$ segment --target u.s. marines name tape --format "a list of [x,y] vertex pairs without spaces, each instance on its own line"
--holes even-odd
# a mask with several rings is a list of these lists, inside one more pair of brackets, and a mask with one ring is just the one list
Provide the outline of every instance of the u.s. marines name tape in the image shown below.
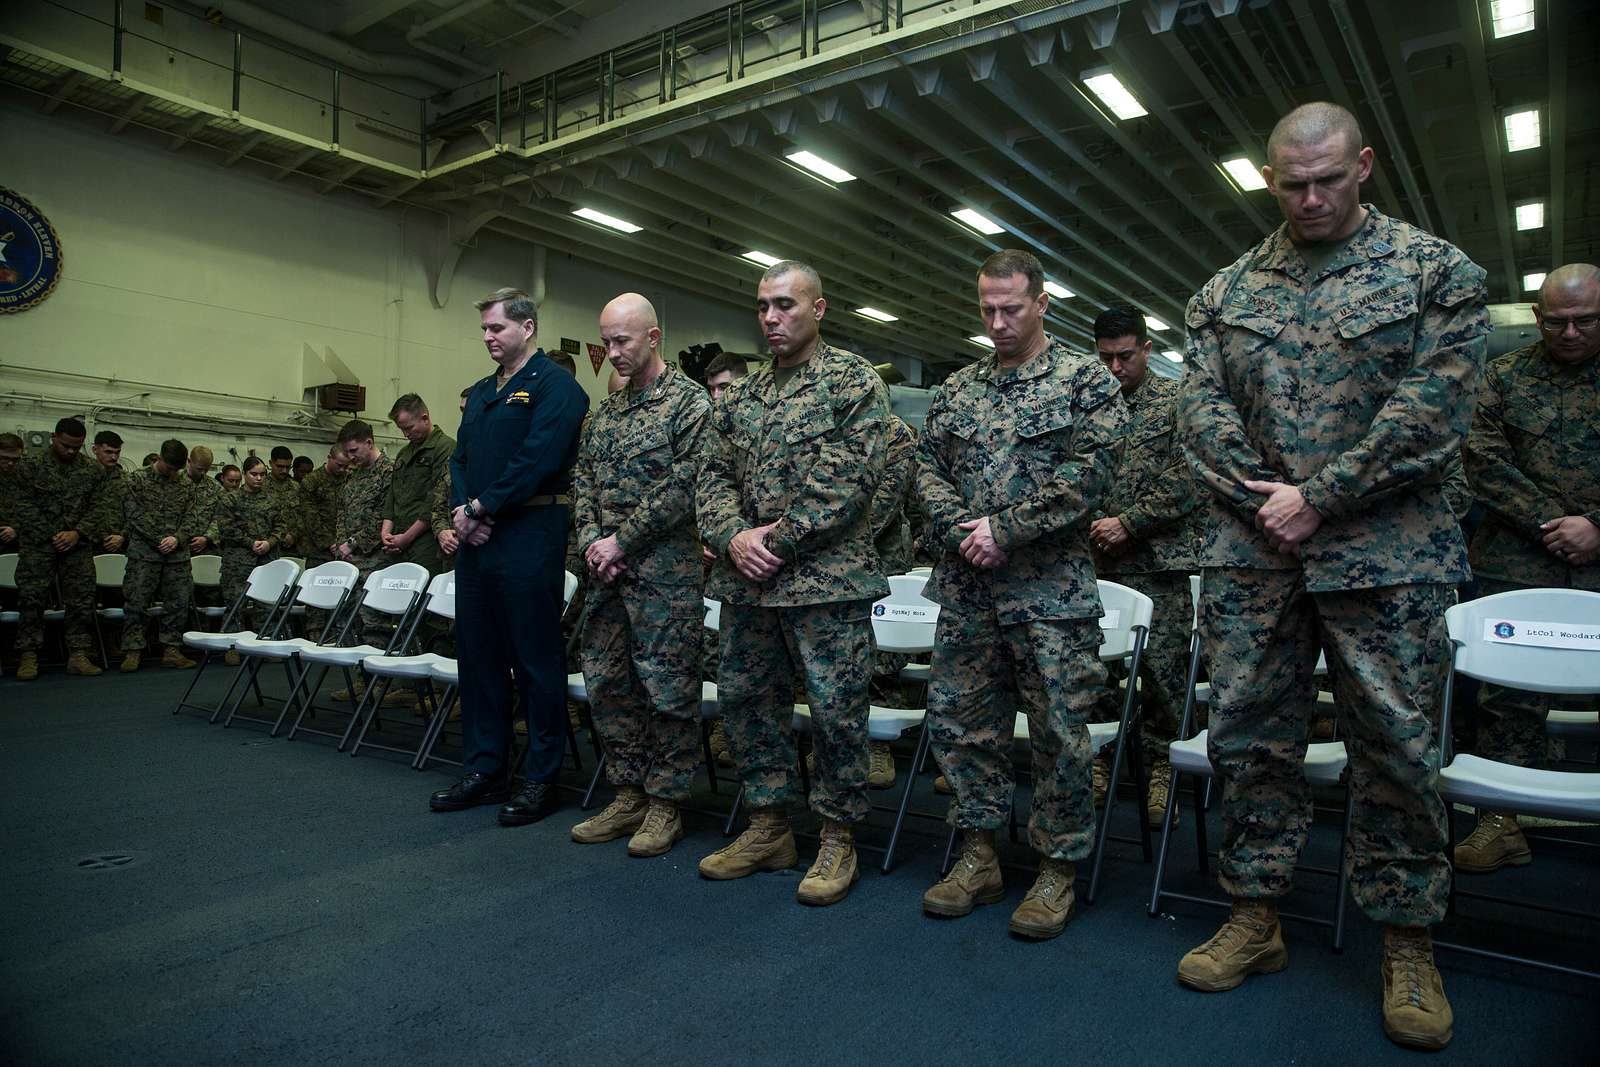
[[1595,651],[1600,652],[1600,624],[1577,624],[1522,620],[1485,620],[1483,640],[1490,643]]
[[62,261],[59,238],[48,220],[32,203],[12,190],[0,186],[0,313],[16,313],[35,307],[50,295],[60,278]]

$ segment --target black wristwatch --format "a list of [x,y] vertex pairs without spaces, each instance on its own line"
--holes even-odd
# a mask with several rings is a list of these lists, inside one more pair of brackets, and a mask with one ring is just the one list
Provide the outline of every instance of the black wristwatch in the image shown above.
[[473,500],[468,500],[463,506],[464,516],[469,519],[476,519],[478,511]]

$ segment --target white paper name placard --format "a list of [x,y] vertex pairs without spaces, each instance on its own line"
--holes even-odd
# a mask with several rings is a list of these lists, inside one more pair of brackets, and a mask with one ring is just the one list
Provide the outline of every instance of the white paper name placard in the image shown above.
[[889,621],[918,622],[931,623],[936,621],[939,613],[938,605],[925,607],[913,605],[881,604],[873,605],[872,614],[874,618]]
[[1600,651],[1600,624],[1579,624],[1544,622],[1528,620],[1485,620],[1484,640],[1489,643]]
[[417,587],[417,583],[411,580],[400,578],[390,578],[381,580],[380,588],[387,590],[415,590]]
[[336,587],[344,585],[345,581],[341,577],[334,575],[318,575],[313,578],[313,587]]

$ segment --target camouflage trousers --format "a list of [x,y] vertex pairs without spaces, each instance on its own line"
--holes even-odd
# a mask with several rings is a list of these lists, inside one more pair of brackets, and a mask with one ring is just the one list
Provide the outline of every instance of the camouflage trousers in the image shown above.
[[698,586],[668,586],[626,579],[609,588],[597,584],[591,591],[583,623],[581,656],[593,718],[606,747],[608,781],[614,786],[642,786],[650,796],[677,802],[687,800],[699,757],[700,657],[704,609]]
[[992,614],[963,614],[945,607],[937,622],[927,709],[932,748],[940,768],[956,793],[948,821],[962,829],[997,829],[1007,825],[1012,807],[1015,716],[1019,709],[1027,715],[1034,781],[1028,843],[1042,855],[1063,860],[1078,860],[1091,853],[1095,826],[1090,769],[1092,759],[1087,724],[1103,690],[1106,674],[1097,654],[1101,638],[1097,619],[1041,620],[1002,626]]
[[[255,567],[279,559],[280,553],[275,549],[258,556],[244,546],[227,545],[223,548],[220,579],[224,605],[230,609],[244,591],[251,573]],[[267,609],[253,601],[246,601],[243,612],[235,620],[235,629],[259,629],[265,623]]]
[[816,773],[810,798],[811,809],[823,817],[851,824],[865,819],[869,810],[866,785],[869,767],[867,727],[871,657],[868,599],[793,607],[763,607],[723,603],[720,626],[719,705],[750,808],[785,806],[797,795],[797,750],[792,726],[795,676],[803,677],[809,700]]
[[[1550,695],[1485,683],[1480,690],[1478,705],[1482,718],[1475,755],[1523,767],[1537,767],[1563,754],[1559,739],[1548,738],[1546,722],[1553,702]],[[1485,596],[1534,587],[1518,583],[1488,578],[1477,578],[1479,596]],[[1593,695],[1561,696],[1560,705],[1567,710],[1600,710],[1600,700]]]
[[1375,921],[1406,926],[1431,926],[1445,915],[1449,882],[1444,808],[1436,788],[1440,755],[1437,731],[1450,653],[1443,620],[1454,594],[1448,585],[1418,584],[1349,591],[1309,593],[1300,572],[1234,568],[1205,569],[1199,623],[1203,654],[1211,672],[1212,700],[1208,754],[1223,779],[1224,836],[1219,857],[1221,886],[1233,897],[1278,897],[1287,893],[1312,820],[1312,797],[1302,768],[1317,697],[1312,674],[1320,651],[1325,649],[1338,712],[1345,726],[1353,816],[1349,854],[1352,896]]
[[[1152,627],[1141,660],[1140,679],[1142,756],[1147,770],[1157,761],[1167,761],[1169,743],[1177,739],[1186,695],[1193,610],[1193,601],[1187,572],[1170,571],[1144,574],[1101,575],[1109,580],[1130,587],[1153,599]],[[1120,719],[1123,697],[1117,685],[1128,677],[1124,661],[1109,665],[1106,695],[1090,721],[1114,722]],[[1207,709],[1204,704],[1197,704],[1195,730],[1207,728]]]
[[87,651],[94,646],[94,619],[96,587],[92,548],[81,541],[66,553],[57,553],[48,547],[25,546],[20,550],[16,572],[19,618],[16,647],[19,652],[36,651],[43,645],[43,614],[54,599],[54,587],[58,585],[65,614],[64,623],[65,645],[71,652]]
[[162,608],[159,618],[159,641],[169,647],[180,647],[188,622],[193,591],[191,564],[186,557],[170,560],[128,559],[123,583],[124,615],[121,649],[125,652],[141,651],[146,647],[147,609],[152,602],[160,601]]

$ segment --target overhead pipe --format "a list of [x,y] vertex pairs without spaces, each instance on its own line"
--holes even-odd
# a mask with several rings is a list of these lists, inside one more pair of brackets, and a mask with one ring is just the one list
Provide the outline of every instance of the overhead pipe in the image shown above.
[[469,15],[496,2],[496,0],[463,0],[463,2],[426,21],[415,24],[406,32],[406,40],[411,46],[459,67],[468,72],[478,74],[486,73],[485,68],[473,62],[426,41],[426,37],[434,31]]

